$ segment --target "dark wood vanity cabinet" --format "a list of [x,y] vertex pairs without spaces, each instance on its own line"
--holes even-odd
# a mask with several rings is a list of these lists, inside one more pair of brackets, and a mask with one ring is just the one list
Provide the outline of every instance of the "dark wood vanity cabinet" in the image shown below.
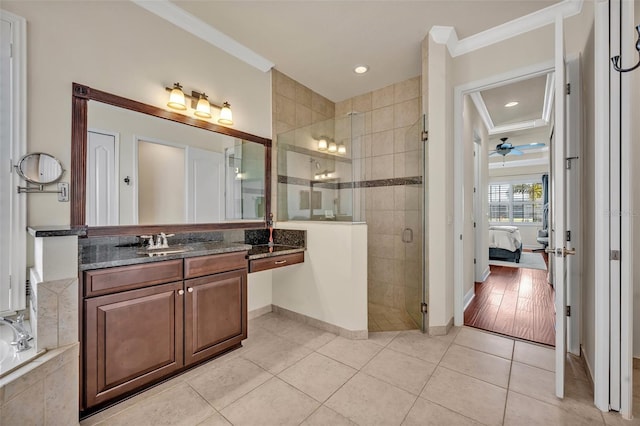
[[185,305],[185,366],[210,357],[238,344],[242,339],[246,338],[247,328],[246,317],[247,277],[246,269],[201,277],[185,281],[186,292]]
[[239,252],[86,271],[81,275],[83,292],[83,328],[81,372],[82,387],[81,410],[86,411],[98,407],[139,390],[190,366],[238,346],[247,335],[247,267],[246,252]]
[[86,299],[84,303],[86,332],[84,341],[85,349],[85,402],[88,407],[96,405],[138,388],[177,371],[183,364],[183,296],[178,295],[184,285],[182,281],[141,289],[128,291]]

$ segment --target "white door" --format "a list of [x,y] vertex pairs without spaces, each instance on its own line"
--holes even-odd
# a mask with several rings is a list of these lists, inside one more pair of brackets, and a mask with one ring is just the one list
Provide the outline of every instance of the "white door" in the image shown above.
[[555,120],[552,159],[551,235],[549,253],[552,258],[555,290],[556,326],[556,344],[555,348],[556,364],[555,374],[556,380],[556,397],[564,398],[564,372],[566,353],[566,286],[565,261],[566,253],[565,242],[566,238],[565,193],[565,89],[565,63],[563,17],[557,16],[555,26]]
[[224,155],[220,153],[189,147],[187,147],[187,220],[191,223],[208,223],[223,221],[222,213],[224,209]]
[[114,133],[90,130],[87,136],[87,170],[92,172],[87,174],[86,193],[86,220],[88,226],[110,226],[119,224],[118,217],[118,179],[117,175],[118,153],[118,135]]

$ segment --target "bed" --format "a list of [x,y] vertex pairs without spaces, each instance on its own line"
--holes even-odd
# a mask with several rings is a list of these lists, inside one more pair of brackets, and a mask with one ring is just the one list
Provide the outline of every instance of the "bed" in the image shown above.
[[489,231],[489,259],[494,260],[511,261],[519,264],[522,250],[522,243],[520,233],[518,227],[514,226],[490,226]]

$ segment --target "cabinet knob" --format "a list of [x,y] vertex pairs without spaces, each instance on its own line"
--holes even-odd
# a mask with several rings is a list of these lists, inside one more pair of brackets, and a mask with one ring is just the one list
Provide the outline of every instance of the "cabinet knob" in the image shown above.
[[190,293],[191,293],[193,292],[193,288],[189,287],[188,289],[187,287],[187,291]]
[[179,291],[178,289],[178,295],[182,295],[184,294],[184,290],[180,289]]

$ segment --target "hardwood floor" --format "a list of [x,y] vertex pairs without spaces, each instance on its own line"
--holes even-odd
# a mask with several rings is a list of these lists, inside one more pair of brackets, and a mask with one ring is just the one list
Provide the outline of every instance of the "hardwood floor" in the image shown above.
[[[491,274],[484,283],[475,283],[475,297],[464,312],[464,321],[466,325],[502,334],[551,346],[555,346],[555,321],[554,292],[553,288],[547,281],[547,270],[516,268],[501,266],[490,266]],[[547,262],[546,255],[542,254]]]

